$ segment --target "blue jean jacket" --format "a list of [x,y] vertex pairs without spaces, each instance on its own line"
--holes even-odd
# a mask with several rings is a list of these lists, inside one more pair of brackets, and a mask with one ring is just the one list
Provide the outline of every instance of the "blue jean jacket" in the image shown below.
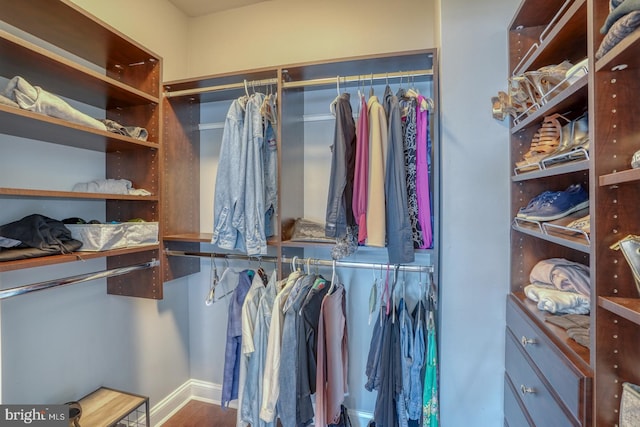
[[211,243],[223,249],[243,251],[250,255],[265,254],[267,250],[265,232],[265,202],[263,148],[264,141],[260,108],[264,98],[264,94],[256,93],[247,99],[243,109],[242,98],[233,102],[227,114],[223,136],[216,179],[214,202],[214,228]]

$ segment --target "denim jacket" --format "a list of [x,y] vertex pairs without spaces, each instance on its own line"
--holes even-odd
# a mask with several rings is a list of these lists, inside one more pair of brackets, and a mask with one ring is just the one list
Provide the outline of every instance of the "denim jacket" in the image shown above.
[[242,186],[238,184],[241,180],[242,170],[238,166],[241,162],[241,148],[244,123],[244,106],[240,98],[233,101],[227,113],[223,134],[215,185],[214,206],[214,229],[211,243],[216,245],[223,249],[233,250],[238,249],[244,251],[244,241],[238,238],[237,224],[231,223],[242,197]]
[[260,108],[264,98],[263,94],[256,93],[249,98],[243,109],[242,98],[233,102],[226,117],[216,181],[214,201],[214,228],[211,243],[223,249],[243,251],[250,255],[265,254],[267,250],[265,232],[265,212],[264,167],[262,150],[264,141]]

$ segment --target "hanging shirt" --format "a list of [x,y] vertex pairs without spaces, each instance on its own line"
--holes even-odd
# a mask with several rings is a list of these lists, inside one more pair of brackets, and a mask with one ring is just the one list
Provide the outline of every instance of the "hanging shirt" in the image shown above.
[[343,284],[336,284],[331,293],[326,295],[322,302],[318,326],[317,362],[316,379],[316,421],[315,425],[319,427],[337,423],[340,416],[341,406],[344,400],[344,396],[348,391],[348,371],[347,367],[348,357],[348,337],[346,319],[346,307],[345,290]]
[[418,220],[423,233],[422,249],[431,248],[433,235],[432,234],[429,173],[428,158],[430,154],[428,151],[428,135],[429,131],[428,118],[428,111],[421,108],[422,101],[426,99],[420,94],[417,101],[417,132],[416,139],[417,161],[417,183],[416,183],[418,203]]
[[300,343],[298,341],[298,325],[300,321],[299,311],[309,291],[315,282],[317,276],[313,275],[308,275],[303,277],[298,286],[299,292],[290,294],[287,302],[288,306],[284,315],[281,356],[281,365],[287,368],[280,370],[279,380],[280,384],[279,407],[279,416],[283,427],[296,427],[298,424],[299,412],[298,390],[297,386],[298,382],[298,347]]
[[291,290],[303,272],[298,270],[293,272],[288,276],[286,285],[277,295],[274,301],[268,339],[266,360],[265,363],[265,373],[263,381],[263,394],[260,411],[260,418],[267,422],[273,422],[276,415],[276,404],[278,400],[280,391],[279,375],[280,369],[280,359],[282,343],[282,327],[284,320],[284,316],[282,310]]
[[367,231],[367,237],[366,246],[385,247],[386,241],[386,237],[385,232],[386,228],[385,187],[385,173],[387,150],[387,124],[386,115],[383,107],[378,100],[376,95],[370,97],[367,104],[369,119],[369,171],[368,204],[366,215]]
[[367,229],[366,218],[368,199],[369,159],[369,125],[367,104],[364,96],[360,96],[360,113],[358,119],[356,133],[356,158],[354,176],[353,200],[352,205],[354,217],[358,227],[358,243],[364,244],[367,237]]
[[[254,273],[252,283],[245,297],[242,307],[241,314],[242,332],[238,397],[238,408],[242,407],[243,403],[244,389],[248,380],[247,373],[248,364],[254,350],[254,342],[253,337],[258,305],[265,288],[262,279],[259,274]],[[240,427],[246,426],[241,417],[241,412],[237,410],[237,426]]]
[[242,404],[239,406],[241,414],[241,419],[253,427],[273,427],[275,422],[266,422],[260,419],[259,413],[263,394],[263,378],[265,374],[265,368],[269,329],[270,327],[273,306],[279,286],[284,286],[287,281],[276,282],[276,272],[274,271],[271,276],[267,285],[264,289],[258,305],[253,333],[252,341],[254,350],[250,355],[248,362],[246,380],[244,389],[242,393]]
[[340,238],[346,236],[348,226],[355,226],[355,221],[352,207],[356,146],[355,126],[350,101],[349,93],[344,93],[335,100],[335,109],[336,119],[334,133],[334,142],[331,148],[332,155],[330,180],[328,193],[326,214],[325,233],[326,237],[335,237]]
[[316,391],[317,344],[318,336],[317,332],[322,302],[331,284],[322,278],[318,277],[306,296],[299,313],[298,330],[297,361],[298,373],[297,377],[298,413],[297,421],[298,425],[312,421],[314,414],[311,397]]
[[420,227],[417,216],[418,214],[418,208],[416,183],[416,98],[405,96],[405,92],[402,88],[397,95],[400,101],[401,110],[404,114],[402,117],[402,126],[405,166],[407,194],[407,208],[412,229],[412,235],[414,248],[421,248],[423,244],[422,230]]
[[412,231],[409,218],[407,203],[407,192],[404,153],[401,126],[400,109],[397,97],[392,93],[391,88],[387,85],[384,95],[384,105],[388,118],[388,151],[385,172],[386,224],[386,235],[389,264],[399,264],[410,263],[415,260]]
[[242,305],[249,289],[252,283],[253,271],[245,270],[240,273],[238,279],[238,284],[232,293],[229,307],[225,353],[223,381],[221,397],[221,407],[228,407],[230,401],[238,398],[240,366],[242,331]]

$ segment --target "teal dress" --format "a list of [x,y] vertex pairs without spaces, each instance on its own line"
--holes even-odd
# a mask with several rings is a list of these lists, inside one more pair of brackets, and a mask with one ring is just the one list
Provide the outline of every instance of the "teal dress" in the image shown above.
[[430,311],[427,329],[427,354],[423,393],[423,418],[422,427],[439,427],[438,383],[438,372],[437,345],[435,324],[433,311]]

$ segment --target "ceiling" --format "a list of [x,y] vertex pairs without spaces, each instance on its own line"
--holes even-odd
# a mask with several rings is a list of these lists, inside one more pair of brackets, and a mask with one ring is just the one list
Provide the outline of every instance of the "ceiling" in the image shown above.
[[196,17],[231,9],[237,8],[262,2],[267,0],[168,0],[180,10],[188,16],[191,17]]

